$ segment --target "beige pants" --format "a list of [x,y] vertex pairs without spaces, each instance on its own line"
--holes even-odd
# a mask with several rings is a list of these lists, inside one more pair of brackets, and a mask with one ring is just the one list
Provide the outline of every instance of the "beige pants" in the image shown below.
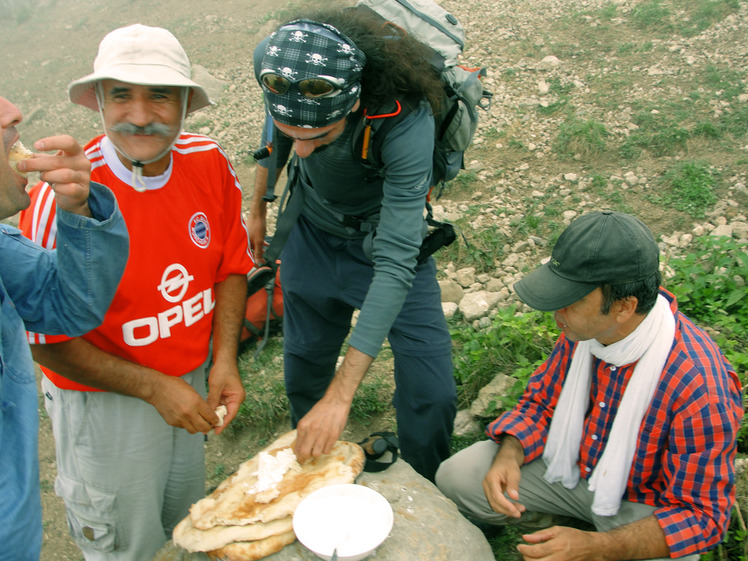
[[[188,512],[189,506],[205,495],[204,434],[190,435],[186,430],[170,427],[152,406],[138,399],[108,392],[84,392],[60,389],[43,377],[42,384],[45,406],[51,420],[55,439],[58,475],[55,484],[56,493],[64,499],[71,534],[88,561],[142,561],[151,559],[170,537],[172,529]],[[205,397],[206,367],[202,367],[181,377]]]
[[[567,489],[560,483],[549,484],[543,477],[547,467],[541,458],[522,467],[519,493],[522,503],[527,509],[520,519],[505,516],[493,511],[483,491],[482,482],[497,453],[498,446],[494,441],[486,440],[475,444],[459,452],[441,464],[436,476],[436,484],[443,493],[454,502],[465,516],[477,522],[495,525],[514,524],[532,530],[563,524],[569,518],[589,523],[599,531],[605,531],[651,516],[656,508],[645,504],[622,501],[618,515],[606,517],[595,515],[591,510],[594,494],[588,490],[586,481],[582,479],[574,489]],[[690,561],[697,561],[700,555],[691,555],[680,559]]]

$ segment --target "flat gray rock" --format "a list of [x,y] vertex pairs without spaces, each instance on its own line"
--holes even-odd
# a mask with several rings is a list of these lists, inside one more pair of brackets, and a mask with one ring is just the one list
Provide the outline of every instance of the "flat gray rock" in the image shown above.
[[[454,504],[441,493],[436,486],[415,472],[410,465],[400,459],[386,470],[378,473],[363,473],[355,483],[367,486],[381,493],[392,505],[394,516],[394,525],[389,537],[368,559],[379,561],[494,561],[492,550],[482,532],[461,515]],[[319,561],[317,557],[297,541],[277,553],[264,558],[268,561]],[[188,553],[169,542],[151,561],[209,561],[205,554]]]

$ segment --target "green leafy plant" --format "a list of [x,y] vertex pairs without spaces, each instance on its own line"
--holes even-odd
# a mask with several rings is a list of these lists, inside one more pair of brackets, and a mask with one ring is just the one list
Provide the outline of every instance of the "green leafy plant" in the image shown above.
[[507,403],[514,403],[524,389],[524,385],[534,369],[550,352],[557,334],[557,329],[552,314],[534,313],[518,313],[513,305],[498,311],[492,320],[491,326],[486,329],[475,329],[471,326],[460,323],[453,325],[452,333],[455,361],[455,378],[458,385],[458,399],[462,407],[466,406],[474,400],[478,393],[496,374],[501,373],[518,378],[518,394],[504,397],[508,399]]
[[748,344],[748,292],[745,285],[748,274],[748,254],[738,241],[726,237],[704,236],[694,240],[684,255],[668,259],[665,265],[674,272],[666,281],[668,289],[676,295],[681,310],[694,321],[701,325],[711,326],[728,339],[743,341],[742,349],[744,354]]
[[652,198],[676,209],[687,213],[693,217],[702,217],[705,213],[717,200],[716,188],[719,184],[719,174],[708,163],[699,161],[685,161],[678,164],[665,173],[661,184],[666,190]]
[[507,241],[506,236],[500,233],[486,230],[476,231],[469,227],[469,217],[465,216],[456,222],[461,233],[455,242],[448,246],[439,250],[435,255],[439,263],[457,262],[462,267],[475,267],[477,273],[483,273],[493,270],[497,259],[501,259],[504,252],[503,246]]

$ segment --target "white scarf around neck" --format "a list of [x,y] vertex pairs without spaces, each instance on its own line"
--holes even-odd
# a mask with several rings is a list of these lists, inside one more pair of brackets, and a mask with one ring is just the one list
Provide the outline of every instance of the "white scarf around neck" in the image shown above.
[[602,455],[589,481],[589,489],[595,493],[592,509],[596,515],[611,516],[617,514],[627,483],[643,418],[653,396],[674,340],[675,322],[668,300],[660,294],[655,305],[638,327],[624,339],[605,347],[595,339],[578,342],[551,422],[543,457],[548,466],[544,477],[550,484],[559,481],[567,488],[572,489],[577,485],[579,478],[578,460],[585,415],[590,396],[593,356],[618,367],[638,361],[625,390]]

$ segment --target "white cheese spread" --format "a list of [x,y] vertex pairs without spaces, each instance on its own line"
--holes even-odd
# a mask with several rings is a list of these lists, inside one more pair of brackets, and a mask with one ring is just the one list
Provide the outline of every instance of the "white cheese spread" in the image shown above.
[[273,455],[266,452],[260,452],[258,459],[258,469],[255,474],[257,477],[257,482],[248,492],[261,493],[275,488],[289,470],[294,464],[298,465],[295,454],[291,448],[286,448]]

